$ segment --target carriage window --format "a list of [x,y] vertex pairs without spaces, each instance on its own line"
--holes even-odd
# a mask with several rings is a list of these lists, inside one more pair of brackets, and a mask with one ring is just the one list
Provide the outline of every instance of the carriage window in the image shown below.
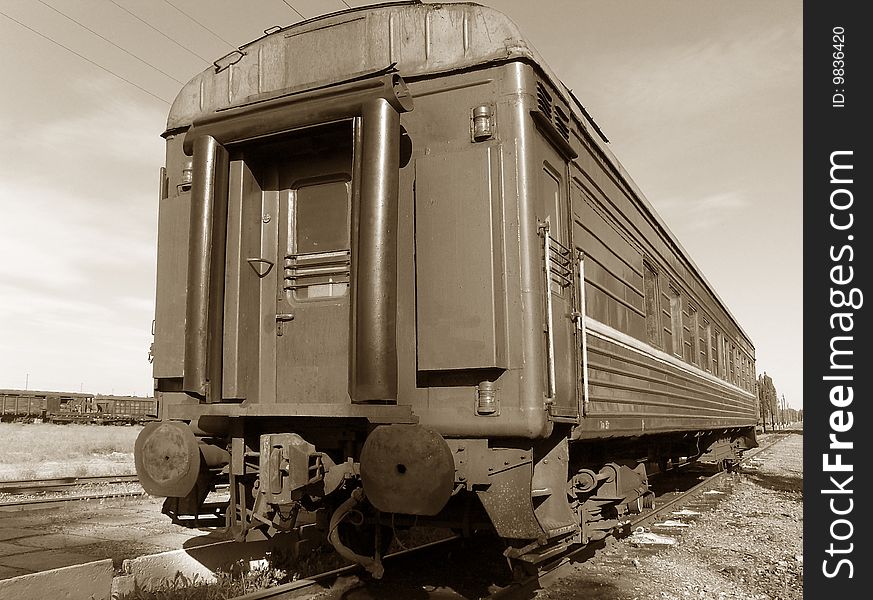
[[683,315],[688,317],[683,323],[683,336],[685,360],[694,365],[699,352],[697,348],[697,340],[698,314],[696,308],[687,303],[687,312]]
[[748,363],[748,372],[746,375],[746,379],[749,385],[749,391],[754,393],[755,389],[755,362],[751,356],[746,356],[746,360]]
[[679,293],[676,289],[671,286],[669,288],[669,297],[670,309],[673,346],[672,352],[676,355],[682,358],[683,338],[682,334],[683,330],[682,319],[681,300]]
[[710,325],[704,317],[700,321],[698,328],[698,338],[697,342],[699,355],[699,366],[707,371],[711,371],[711,364],[709,356],[710,346],[709,335],[710,337]]
[[728,375],[727,377],[728,381],[735,384],[737,381],[737,373],[736,369],[734,365],[734,356],[736,353],[734,350],[734,346],[731,342],[727,342],[724,347],[727,349],[728,361]]
[[644,280],[644,295],[647,338],[649,343],[657,347],[661,347],[661,341],[659,325],[658,290],[657,279],[657,275],[654,270],[648,263],[643,262]]
[[710,356],[712,364],[712,373],[717,376],[721,376],[723,371],[720,366],[721,362],[721,335],[717,329],[711,331],[710,339],[711,345],[711,351]]
[[318,182],[294,190],[292,219],[294,236],[293,245],[295,253],[289,256],[289,262],[286,266],[286,276],[297,300],[338,297],[347,295],[349,284],[350,212],[350,187],[347,181]]
[[743,370],[741,352],[740,354],[739,348],[735,347],[735,351],[736,357],[735,356],[736,384],[742,388],[742,372]]
[[349,248],[349,197],[348,184],[344,182],[329,182],[298,188],[295,197],[295,226],[296,253],[301,254],[315,252],[325,252]]

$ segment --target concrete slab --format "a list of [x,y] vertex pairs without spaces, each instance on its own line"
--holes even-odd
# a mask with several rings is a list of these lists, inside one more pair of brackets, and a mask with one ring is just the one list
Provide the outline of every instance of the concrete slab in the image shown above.
[[47,549],[62,549],[98,543],[102,540],[96,538],[77,535],[55,533],[57,534],[52,534],[16,539],[15,543],[19,545]]
[[96,526],[90,523],[78,523],[65,526],[64,533],[92,538],[92,539],[114,541],[140,540],[158,533],[153,527],[149,529],[134,527],[114,527]]
[[[20,528],[43,527],[50,521],[52,513],[41,510],[29,510],[26,512],[20,510],[10,513],[4,513],[0,519],[0,527],[5,528]],[[59,508],[55,505],[54,509]]]
[[241,560],[245,562],[255,559],[263,559],[269,547],[268,542],[252,542],[246,543],[226,542],[217,543],[141,557],[124,561],[123,566],[125,573],[133,576],[140,589],[153,590],[166,581],[172,580],[179,572],[189,578],[196,576],[200,579],[208,581],[214,580],[214,573],[218,570],[229,570],[234,563]]
[[84,554],[92,556],[94,560],[107,558],[111,558],[118,569],[124,561],[134,557],[158,553],[166,551],[163,547],[159,547],[137,541],[127,540],[114,540],[110,541],[102,541],[98,543],[87,546],[74,547],[73,551],[80,554]]
[[33,571],[21,568],[7,567],[0,565],[0,580],[15,577],[32,573]]
[[56,569],[39,573],[20,576],[0,581],[0,598],[50,598],[54,600],[80,600],[86,598],[93,600],[110,600],[114,572],[111,559],[99,561],[93,561],[86,564]]
[[21,554],[9,555],[0,557],[0,565],[8,567],[23,568],[27,569],[37,567],[41,571],[54,569],[67,566],[93,562],[95,557],[93,556],[74,552],[67,550],[37,550]]
[[12,540],[18,538],[26,537],[40,534],[41,530],[34,528],[5,528],[0,525],[0,541]]
[[[198,544],[194,540],[200,537],[207,537],[203,533],[195,530],[190,536],[183,533],[164,533],[141,538],[142,542],[163,548],[166,550],[176,550],[181,549],[190,545],[203,545],[202,543]],[[205,543],[214,542],[214,539],[210,539]]]
[[42,512],[56,510],[58,506],[57,503],[46,503],[44,504],[36,504],[0,507],[0,519],[13,518],[18,514],[25,512]]
[[[56,505],[50,510],[19,510],[6,513],[0,520],[0,580],[59,567],[109,558],[120,567],[123,561],[134,557],[213,543],[221,538],[214,532],[188,529],[171,523],[169,518],[161,514],[161,502],[153,499],[134,501],[108,501],[104,503]],[[6,600],[6,596],[0,593],[0,599]]]
[[35,550],[33,547],[23,546],[15,543],[7,542],[0,542],[0,557],[25,553],[30,552]]
[[156,517],[150,513],[142,514],[133,514],[121,512],[114,510],[99,514],[88,518],[86,522],[96,525],[107,526],[128,526],[132,525],[153,523]]

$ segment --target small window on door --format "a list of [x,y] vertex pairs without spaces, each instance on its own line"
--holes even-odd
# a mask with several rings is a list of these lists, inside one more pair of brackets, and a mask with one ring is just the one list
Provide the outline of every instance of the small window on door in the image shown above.
[[349,281],[350,215],[350,189],[348,181],[331,181],[310,184],[297,188],[293,195],[292,227],[294,253],[290,255],[286,270],[286,287],[291,287],[295,300],[306,300],[344,296],[348,294]]
[[295,247],[297,254],[318,253],[349,249],[350,227],[349,193],[347,181],[325,182],[298,188],[295,194]]
[[543,169],[543,175],[541,179],[541,189],[545,212],[550,224],[550,234],[553,239],[563,245],[567,244],[565,232],[566,206],[561,189],[563,184],[559,175],[546,163]]
[[551,291],[559,295],[565,295],[572,285],[573,275],[572,253],[567,246],[568,240],[566,219],[568,214],[563,183],[560,176],[548,163],[544,163],[540,185],[545,216],[549,223],[550,251],[549,261],[551,272]]

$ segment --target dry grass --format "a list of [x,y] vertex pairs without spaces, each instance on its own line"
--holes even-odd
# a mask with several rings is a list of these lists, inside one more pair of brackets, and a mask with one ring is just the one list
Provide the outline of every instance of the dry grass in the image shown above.
[[12,480],[60,477],[129,474],[134,473],[133,452],[135,439],[142,428],[138,426],[108,426],[75,424],[63,425],[43,423],[0,423],[0,480]]
[[268,569],[245,571],[242,564],[230,572],[217,572],[214,582],[196,576],[189,578],[178,572],[173,580],[166,581],[155,589],[143,590],[136,587],[132,592],[120,594],[118,600],[224,600],[272,587],[285,581],[287,575],[280,571]]

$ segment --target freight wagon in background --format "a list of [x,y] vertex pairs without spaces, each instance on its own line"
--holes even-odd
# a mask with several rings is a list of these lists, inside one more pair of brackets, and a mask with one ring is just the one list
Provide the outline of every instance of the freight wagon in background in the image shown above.
[[95,422],[109,424],[142,423],[157,419],[157,401],[153,398],[147,398],[128,396],[115,396],[98,395],[93,399],[96,407],[96,417]]
[[381,574],[380,552],[395,528],[437,522],[468,533],[487,529],[506,541],[506,556],[521,568],[535,565],[573,546],[602,538],[651,501],[648,475],[677,461],[708,459],[729,463],[755,443],[754,347],[739,324],[609,149],[607,139],[582,105],[504,15],[481,5],[404,2],[351,9],[275,30],[218,60],[182,88],[169,113],[160,189],[154,374],[162,421],[147,425],[136,442],[136,469],[147,492],[168,497],[163,510],[179,522],[194,522],[215,483],[230,482],[223,522],[241,538],[293,531],[311,511],[325,527],[304,528],[298,547],[327,539],[340,554]]
[[2,403],[2,413],[0,419],[7,421],[31,419],[43,419],[48,413],[59,413],[62,405],[66,405],[72,402],[78,402],[91,397],[91,395],[29,390],[0,390],[0,403]]
[[126,396],[108,396],[91,394],[26,390],[0,390],[0,402],[2,402],[2,413],[0,417],[4,421],[22,421],[31,422],[35,420],[60,423],[131,424],[148,422],[157,419],[157,401],[153,398]]

